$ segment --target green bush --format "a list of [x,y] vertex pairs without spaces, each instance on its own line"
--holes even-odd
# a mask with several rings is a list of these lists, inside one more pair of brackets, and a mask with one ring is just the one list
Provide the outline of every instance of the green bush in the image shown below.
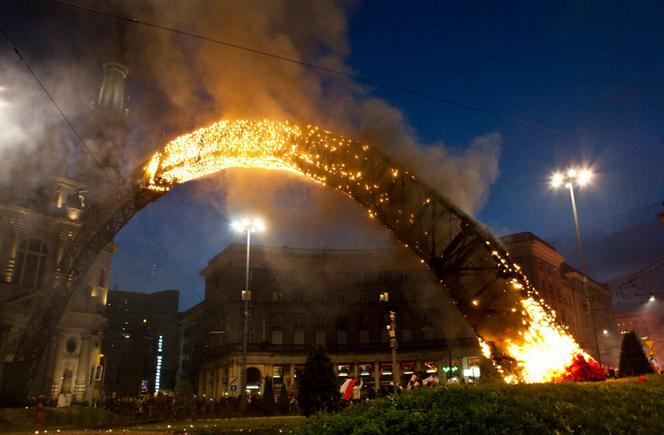
[[619,365],[619,372],[621,376],[635,376],[652,373],[653,370],[648,361],[643,349],[641,342],[637,336],[635,331],[630,331],[623,336]]
[[263,412],[265,416],[270,416],[275,414],[275,399],[274,395],[272,379],[270,376],[266,376],[265,378],[263,398]]
[[325,411],[329,412],[338,410],[340,398],[337,382],[332,364],[329,357],[322,346],[315,346],[310,352],[305,363],[304,370],[297,379],[298,383],[298,404],[303,414],[308,416],[318,411]]
[[280,415],[286,415],[289,413],[290,405],[290,401],[288,396],[288,392],[285,384],[282,384],[280,391],[280,394],[278,398],[277,405],[278,410]]
[[664,433],[664,413],[659,412],[664,406],[664,379],[652,376],[645,384],[634,379],[600,383],[573,383],[538,385],[452,385],[403,393],[394,399],[386,398],[351,407],[338,414],[317,414],[298,430],[303,434],[399,434],[468,433],[472,434],[499,433],[645,433]]

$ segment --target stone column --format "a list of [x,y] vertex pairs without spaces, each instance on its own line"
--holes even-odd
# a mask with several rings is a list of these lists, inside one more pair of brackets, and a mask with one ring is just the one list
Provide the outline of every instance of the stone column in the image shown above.
[[88,379],[91,368],[90,361],[91,339],[90,335],[83,335],[81,338],[81,346],[79,356],[79,358],[74,387],[74,400],[77,402],[81,402],[85,400],[88,383]]
[[20,240],[20,234],[24,227],[24,222],[17,219],[12,219],[9,223],[12,228],[9,246],[9,252],[8,259],[3,271],[3,279],[6,283],[10,283],[16,271],[16,265],[18,253],[18,249]]
[[53,379],[51,389],[51,397],[53,400],[57,400],[61,387],[62,380],[61,380],[63,368],[61,364],[64,344],[64,335],[62,330],[58,330],[55,340],[55,344],[53,347],[53,351],[48,357],[53,359],[53,368],[52,366]]

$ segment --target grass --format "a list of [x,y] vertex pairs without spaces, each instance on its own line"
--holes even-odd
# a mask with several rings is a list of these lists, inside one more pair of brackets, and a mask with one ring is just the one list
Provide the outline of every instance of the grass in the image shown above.
[[141,425],[123,428],[131,432],[183,432],[199,434],[214,433],[214,434],[227,433],[247,432],[263,434],[291,433],[294,429],[304,423],[306,417],[300,416],[280,416],[276,417],[254,417],[238,418],[216,419],[205,419],[180,422],[164,423]]
[[[119,423],[121,420],[119,416],[106,410],[100,408],[80,407],[71,407],[67,408],[44,408],[44,424],[45,428],[61,429],[70,428],[80,428],[110,426]],[[34,431],[36,427],[34,417],[35,413],[34,409],[26,408],[0,408],[0,432],[7,432],[11,433],[15,432]]]
[[[664,376],[646,376],[647,382],[637,382],[636,377],[598,383],[572,383],[537,385],[508,385],[502,384],[454,385],[404,393],[393,400],[389,398],[375,400],[366,404],[352,406],[338,414],[320,414],[308,419],[299,416],[209,419],[127,426],[122,424],[118,416],[102,409],[88,408],[45,409],[46,429],[87,428],[112,428],[113,432],[138,433],[180,433],[215,434],[249,432],[255,434],[297,433],[302,434],[433,434],[445,432],[465,434],[535,433],[539,435],[559,433],[624,433],[645,434],[664,433]],[[17,432],[34,430],[34,411],[30,409],[0,409],[0,432]]]
[[644,384],[634,378],[600,383],[572,383],[541,385],[511,385],[497,384],[449,386],[403,394],[395,399],[380,399],[368,404],[353,406],[338,415],[317,415],[295,431],[302,434],[431,434],[444,432],[457,433],[535,433],[539,434],[558,433],[664,433],[664,376],[649,376]]

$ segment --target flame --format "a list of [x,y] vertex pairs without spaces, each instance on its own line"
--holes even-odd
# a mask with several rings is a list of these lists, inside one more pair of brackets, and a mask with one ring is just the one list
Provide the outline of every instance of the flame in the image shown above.
[[[368,146],[311,126],[301,127],[291,123],[274,121],[222,120],[212,125],[181,136],[169,142],[161,151],[154,154],[144,169],[146,188],[158,191],[165,191],[178,184],[227,169],[240,167],[287,171],[306,176],[322,184],[326,184],[350,195],[359,190],[373,196],[378,203],[389,202],[388,192],[380,190],[380,185],[365,179],[359,164],[367,161]],[[595,361],[582,350],[571,335],[556,322],[555,312],[535,298],[537,294],[518,265],[511,262],[486,241],[488,252],[494,257],[500,270],[514,277],[505,283],[522,296],[517,306],[511,307],[510,312],[521,316],[521,325],[507,337],[492,337],[494,347],[498,344],[504,356],[515,362],[509,367],[503,367],[497,363],[490,344],[478,338],[483,355],[492,360],[506,382],[550,382],[564,379],[579,355],[589,362]],[[414,214],[404,210],[397,210],[398,214],[414,223]],[[390,167],[390,175],[395,178],[400,176],[400,169]],[[371,206],[367,206],[370,218],[377,218],[377,211]],[[481,301],[473,298],[472,307],[480,307]],[[416,179],[405,171],[403,176]],[[423,200],[429,204],[430,198]]]
[[509,354],[518,361],[517,365],[521,368],[520,377],[522,381],[530,383],[555,381],[561,379],[567,372],[577,355],[582,355],[587,359],[593,359],[581,349],[572,336],[556,323],[555,316],[552,312],[547,312],[541,304],[533,298],[529,297],[520,301],[528,324],[525,332],[521,332],[519,339],[508,346]]

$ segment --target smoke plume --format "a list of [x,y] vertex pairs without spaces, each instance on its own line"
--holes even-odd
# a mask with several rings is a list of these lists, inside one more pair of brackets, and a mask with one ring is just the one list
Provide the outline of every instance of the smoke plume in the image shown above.
[[[323,73],[300,65],[151,28],[60,6],[52,6],[62,21],[52,28],[53,35],[40,35],[40,43],[67,47],[69,56],[56,66],[40,64],[40,75],[48,77],[49,86],[69,117],[78,121],[89,110],[101,77],[101,65],[107,61],[121,61],[129,66],[129,135],[125,158],[125,173],[142,164],[146,157],[171,138],[222,118],[290,119],[300,123],[309,123],[371,143],[402,162],[423,180],[472,214],[483,205],[497,176],[501,137],[495,133],[478,136],[463,150],[452,150],[443,143],[422,144],[401,111],[384,100],[372,97],[370,89],[349,79]],[[262,51],[352,73],[347,61],[351,49],[348,33],[348,23],[353,11],[353,3],[322,0],[313,2],[288,0],[236,2],[232,1],[177,0],[167,3],[143,0],[132,2],[79,1],[82,4]],[[15,88],[23,97],[25,106],[9,114],[0,111],[1,122],[12,126],[3,133],[1,146],[4,156],[21,149],[20,159],[47,165],[59,151],[51,149],[48,142],[71,142],[49,137],[51,126],[62,120],[47,102],[37,106],[31,100],[46,98],[24,73]],[[294,180],[275,173],[258,177],[232,174],[222,180],[228,195],[222,206],[226,215],[267,204],[278,207],[285,202],[279,193],[294,189]],[[307,188],[302,204],[289,206],[307,211],[313,205],[338,211],[343,198],[333,193],[321,193],[318,188]],[[365,218],[362,210],[348,210],[351,222]],[[42,177],[57,171],[53,168],[31,172]],[[2,66],[3,79],[13,80],[11,71]],[[78,53],[73,51],[73,39],[80,45]],[[323,226],[330,223],[320,219],[311,219]],[[264,192],[255,202],[257,188]]]

